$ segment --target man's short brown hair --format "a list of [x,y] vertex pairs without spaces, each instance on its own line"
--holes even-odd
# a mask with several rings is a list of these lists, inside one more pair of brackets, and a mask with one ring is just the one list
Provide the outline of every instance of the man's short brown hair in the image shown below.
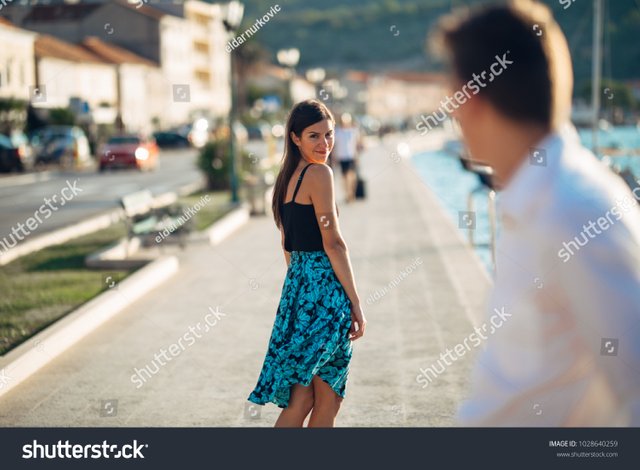
[[501,74],[481,88],[478,93],[490,102],[505,116],[518,121],[544,125],[552,130],[570,117],[573,77],[571,60],[566,39],[547,6],[532,0],[513,0],[505,3],[481,7],[473,10],[460,10],[444,18],[440,22],[432,43],[436,52],[443,53],[449,60],[457,79],[467,84],[497,61],[496,56],[503,57],[506,53],[511,62]]

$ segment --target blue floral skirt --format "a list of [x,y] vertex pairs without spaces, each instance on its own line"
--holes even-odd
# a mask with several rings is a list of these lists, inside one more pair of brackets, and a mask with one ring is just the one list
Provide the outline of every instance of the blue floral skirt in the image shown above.
[[351,324],[351,302],[334,272],[327,254],[323,251],[292,251],[289,264],[264,363],[256,386],[247,399],[251,402],[262,405],[271,402],[282,408],[288,407],[292,385],[297,383],[307,386],[311,383],[313,376],[317,375],[328,384],[341,397],[345,396],[346,384],[352,352],[352,341],[347,337]]

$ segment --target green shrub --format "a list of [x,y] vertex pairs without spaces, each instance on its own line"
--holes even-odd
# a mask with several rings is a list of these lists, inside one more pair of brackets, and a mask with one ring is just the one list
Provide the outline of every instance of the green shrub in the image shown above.
[[50,110],[49,118],[51,125],[66,125],[68,126],[75,125],[75,116],[72,110],[68,108],[54,108]]
[[[211,190],[220,190],[229,189],[231,185],[230,182],[231,160],[228,138],[218,138],[207,143],[201,150],[198,159],[198,167],[206,175],[208,182],[208,188]],[[242,181],[243,175],[243,168],[246,168],[244,162],[249,159],[249,153],[237,146],[236,147],[236,152],[237,156],[236,165],[237,182]]]

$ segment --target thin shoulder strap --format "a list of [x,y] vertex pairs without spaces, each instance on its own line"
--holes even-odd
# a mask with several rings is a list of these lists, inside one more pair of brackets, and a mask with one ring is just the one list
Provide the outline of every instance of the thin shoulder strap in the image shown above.
[[304,175],[307,170],[312,164],[313,163],[309,163],[302,171],[298,179],[294,192],[293,196],[292,201],[295,201],[296,196],[302,181]]

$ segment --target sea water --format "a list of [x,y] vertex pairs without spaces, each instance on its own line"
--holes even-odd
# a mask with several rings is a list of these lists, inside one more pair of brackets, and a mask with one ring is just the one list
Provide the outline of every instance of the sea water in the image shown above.
[[[464,170],[456,157],[450,153],[442,150],[417,154],[412,157],[412,162],[424,182],[437,196],[445,211],[467,241],[469,230],[464,222],[464,213],[469,210],[467,201],[469,193],[480,186],[477,176]],[[612,157],[611,162],[622,169],[629,168],[640,179],[640,155],[633,155],[640,152],[640,129],[634,125],[598,131],[598,144],[600,148],[614,148],[622,155]],[[491,238],[488,214],[488,202],[487,191],[483,190],[473,196],[475,223],[473,231],[474,250],[491,276],[493,271],[490,243]],[[587,148],[591,148],[592,134],[588,128],[578,130],[582,142]],[[497,235],[501,229],[498,220]]]

